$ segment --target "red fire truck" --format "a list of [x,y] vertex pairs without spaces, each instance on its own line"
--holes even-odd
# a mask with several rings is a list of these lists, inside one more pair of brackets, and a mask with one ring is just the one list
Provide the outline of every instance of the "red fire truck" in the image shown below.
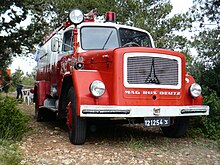
[[155,126],[160,127],[165,136],[172,137],[179,137],[185,134],[186,132],[190,116],[209,115],[209,107],[202,104],[201,86],[186,72],[186,59],[184,55],[178,52],[163,49],[155,48],[153,40],[150,34],[146,31],[138,28],[116,24],[115,21],[115,13],[111,12],[106,12],[105,21],[96,21],[93,10],[87,14],[83,14],[80,10],[76,9],[71,11],[69,15],[69,21],[64,23],[49,36],[39,51],[39,59],[35,86],[34,90],[35,110],[37,121],[48,120],[55,118],[65,119],[69,129],[69,138],[72,144],[81,144],[85,143],[88,121],[95,120],[110,120],[125,121],[128,123],[143,123],[146,127]]

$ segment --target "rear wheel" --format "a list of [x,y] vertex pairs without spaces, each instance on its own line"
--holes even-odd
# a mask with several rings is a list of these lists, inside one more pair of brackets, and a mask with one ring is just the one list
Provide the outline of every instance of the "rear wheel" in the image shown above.
[[56,112],[54,112],[46,108],[38,108],[40,109],[36,112],[35,113],[35,117],[37,122],[52,122],[56,120]]
[[43,109],[39,109],[37,112],[35,109],[35,118],[37,122],[43,122],[44,120],[43,111],[42,113]]
[[165,136],[175,138],[184,136],[186,134],[189,123],[189,118],[185,117],[181,117],[177,118],[173,118],[173,124],[171,126],[167,127],[161,127],[162,131]]
[[86,119],[81,117],[77,116],[76,111],[76,98],[75,94],[74,89],[72,86],[69,90],[68,95],[67,112],[67,124],[69,128],[69,138],[71,143],[77,145],[83,144],[85,143],[86,133]]
[[40,122],[44,120],[42,109],[39,108],[39,105],[38,96],[36,93],[34,97],[35,101],[35,118],[37,122]]

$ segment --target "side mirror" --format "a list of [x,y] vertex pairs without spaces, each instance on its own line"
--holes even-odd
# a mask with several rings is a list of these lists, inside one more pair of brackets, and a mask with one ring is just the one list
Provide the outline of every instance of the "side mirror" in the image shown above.
[[53,52],[57,52],[59,49],[59,38],[57,37],[55,37],[51,39],[51,51]]

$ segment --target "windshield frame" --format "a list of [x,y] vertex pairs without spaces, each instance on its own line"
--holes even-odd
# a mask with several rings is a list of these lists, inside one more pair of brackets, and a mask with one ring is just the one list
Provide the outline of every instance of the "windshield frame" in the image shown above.
[[[144,33],[146,35],[148,42],[149,40],[149,45],[147,46],[148,45],[143,46],[147,48],[155,48],[154,42],[152,37],[150,33],[147,31],[146,30],[135,27],[131,27],[129,26],[123,25],[112,23],[84,23],[78,28],[79,30],[79,40],[80,45],[79,50],[83,52],[85,51],[92,50],[107,50],[105,49],[97,49],[93,48],[89,49],[85,49],[83,46],[82,35],[82,29],[87,27],[91,27],[106,28],[114,28],[116,29],[117,37],[118,46],[111,49],[117,48],[121,48],[123,46],[121,40],[121,38],[119,32],[120,29],[126,29],[136,31],[142,33]],[[104,46],[104,42],[103,40],[103,44]],[[90,42],[94,42],[94,39],[93,41]],[[108,49],[110,49],[109,47]]]

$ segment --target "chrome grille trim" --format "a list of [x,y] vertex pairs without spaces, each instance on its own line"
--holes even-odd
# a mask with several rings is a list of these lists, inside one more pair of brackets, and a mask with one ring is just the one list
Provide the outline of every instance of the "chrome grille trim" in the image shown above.
[[[161,88],[176,89],[180,89],[181,85],[181,59],[180,57],[163,54],[149,53],[125,53],[124,56],[124,85],[125,87],[134,88]],[[147,83],[149,78],[149,76],[150,76],[152,80],[154,76],[154,68],[155,70],[155,74],[159,82],[158,84],[152,83]],[[154,65],[152,69],[152,66],[152,58],[154,61]],[[151,73],[151,77],[150,75],[150,71]]]

